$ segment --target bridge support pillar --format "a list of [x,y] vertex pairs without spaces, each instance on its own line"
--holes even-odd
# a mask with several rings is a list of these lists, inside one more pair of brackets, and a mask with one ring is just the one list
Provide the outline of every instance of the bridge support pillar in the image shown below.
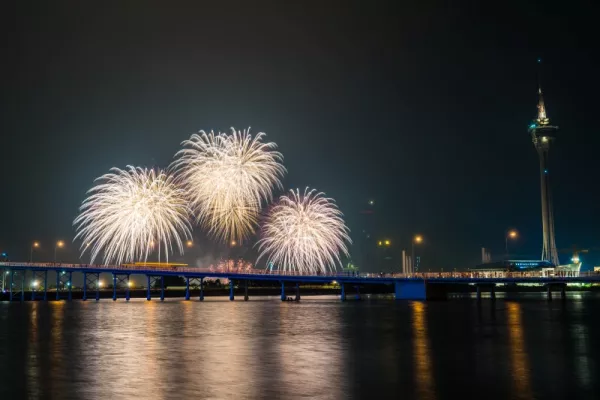
[[355,299],[357,300],[361,300],[360,289],[360,287],[357,283],[356,288],[356,294]]
[[9,296],[9,300],[12,301],[13,299],[13,290],[14,276],[14,272],[12,269],[10,272],[10,279]]
[[200,291],[199,300],[202,301],[204,300],[204,292],[203,279],[205,278],[201,278],[200,281]]
[[147,301],[150,301],[151,299],[151,278],[148,274],[147,276],[147,290],[146,297]]
[[[36,289],[35,287],[31,287],[31,300],[34,301],[36,296]],[[36,272],[32,271],[33,278],[35,279],[35,273]]]
[[550,301],[552,300],[552,289],[550,285],[547,285],[547,300]]
[[480,285],[476,285],[476,297],[478,302],[482,301],[481,300],[481,287]]
[[56,300],[58,300],[60,299],[60,295],[59,293],[61,280],[60,277],[60,272],[58,271],[56,271]]
[[286,300],[285,289],[285,285],[283,281],[281,281],[281,291],[280,295],[281,301],[285,301]]
[[300,295],[300,291],[299,282],[296,282],[296,288],[295,301],[300,301],[301,297]]
[[47,280],[48,270],[44,271],[44,293],[43,300],[46,301],[47,301]]
[[495,289],[496,289],[495,285],[493,285],[492,284],[491,289],[490,295],[492,300],[495,301],[496,299],[496,293]]
[[114,272],[113,274],[113,301],[116,301],[117,297],[117,276]]
[[190,300],[190,291],[189,282],[190,278],[188,277],[186,277],[186,285],[185,300],[188,301]]
[[561,289],[560,294],[561,292],[561,299],[564,300],[566,299],[566,284],[562,286]]
[[394,282],[395,296],[395,300],[426,300],[427,296],[426,285],[424,281],[412,280],[399,280]]
[[161,291],[160,300],[163,301],[164,301],[165,297],[164,280],[164,276],[161,276]]
[[67,283],[68,289],[68,301],[71,301],[72,299],[72,272],[69,272],[68,279],[68,285]]
[[229,278],[230,294],[229,299],[231,300],[229,301],[234,301],[235,297],[234,296],[234,284],[233,279]]
[[83,295],[82,300],[85,301],[87,300],[87,274],[85,271],[83,274]]
[[244,300],[247,301],[249,300],[248,291],[248,280],[245,280],[244,283]]
[[126,301],[130,301],[130,276],[128,273],[126,280]]
[[342,302],[346,301],[345,285],[342,281],[340,284],[341,288],[341,295],[340,299]]

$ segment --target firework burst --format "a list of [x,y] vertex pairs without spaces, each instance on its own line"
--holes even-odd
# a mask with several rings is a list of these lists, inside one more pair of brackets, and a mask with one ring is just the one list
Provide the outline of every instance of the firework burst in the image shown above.
[[276,150],[276,143],[263,143],[264,133],[258,133],[253,139],[248,130],[240,131],[231,128],[231,134],[219,133],[201,131],[182,143],[184,148],[177,153],[173,166],[178,172],[181,180],[187,191],[197,222],[205,228],[214,237],[225,242],[235,241],[240,242],[249,236],[255,230],[262,203],[272,200],[272,188],[281,187],[281,178],[285,172],[282,162],[283,156]]
[[[80,214],[74,221],[77,231],[76,239],[82,239],[84,243],[91,243],[91,263],[103,252],[104,262],[120,264],[125,261],[147,260],[149,253],[157,249],[159,260],[163,253],[167,261],[174,245],[183,253],[183,239],[191,238],[191,229],[189,221],[190,211],[185,198],[185,192],[176,185],[173,177],[160,170],[136,168],[129,165],[125,171],[114,167],[111,172],[96,179],[99,183],[88,192],[89,196],[83,203],[80,209]],[[82,252],[88,249],[88,245],[82,245]]]
[[305,274],[326,273],[335,270],[341,263],[340,254],[348,255],[346,242],[351,243],[349,236],[349,230],[342,219],[342,215],[332,199],[324,197],[324,194],[306,188],[302,195],[298,190],[290,190],[289,194],[280,197],[279,203],[272,208],[262,228],[262,238],[258,241],[259,251],[259,260],[265,256],[267,264],[272,263],[281,271],[295,271]]

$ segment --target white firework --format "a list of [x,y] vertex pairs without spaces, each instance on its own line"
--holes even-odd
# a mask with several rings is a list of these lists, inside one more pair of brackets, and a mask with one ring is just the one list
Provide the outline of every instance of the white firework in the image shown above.
[[186,201],[184,190],[177,186],[173,177],[160,170],[149,169],[129,166],[125,170],[114,168],[110,172],[98,178],[99,184],[88,191],[89,195],[80,208],[80,214],[74,221],[77,231],[76,239],[83,240],[82,253],[89,248],[92,264],[102,251],[105,264],[113,263],[120,264],[125,261],[146,261],[150,253],[156,250],[160,261],[162,253],[167,261],[174,245],[183,253],[183,240],[191,238],[190,211]]
[[177,153],[173,166],[178,172],[181,180],[187,191],[197,221],[214,237],[225,242],[240,242],[247,238],[256,228],[261,206],[272,199],[272,190],[276,187],[281,187],[281,177],[286,173],[282,163],[283,157],[276,149],[276,143],[263,143],[264,133],[258,133],[253,139],[248,130],[240,131],[231,128],[231,134],[199,131],[181,144],[185,147]]
[[289,194],[281,196],[278,204],[273,207],[267,216],[262,228],[262,238],[258,241],[259,251],[259,260],[265,256],[268,264],[273,263],[278,270],[283,272],[293,271],[305,274],[326,273],[335,271],[337,266],[341,266],[340,254],[348,255],[347,243],[351,243],[349,236],[349,230],[342,219],[343,215],[336,205],[333,199],[327,198],[323,194],[306,188],[302,195],[298,190],[290,190]]

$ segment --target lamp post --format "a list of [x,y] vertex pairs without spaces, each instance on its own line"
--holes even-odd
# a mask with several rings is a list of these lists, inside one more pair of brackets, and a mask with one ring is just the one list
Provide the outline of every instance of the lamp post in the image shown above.
[[33,255],[34,249],[40,248],[39,247],[39,243],[40,242],[34,241],[31,246],[30,249],[30,258],[29,262],[31,263],[33,260]]
[[412,273],[419,272],[415,270],[416,263],[415,260],[415,244],[421,244],[423,240],[423,237],[418,234],[413,237],[412,244],[411,258],[412,268]]
[[57,249],[59,248],[63,248],[64,246],[64,242],[62,240],[58,240],[55,246],[54,253],[54,263],[56,263],[57,255]]
[[517,238],[518,237],[518,233],[516,230],[512,229],[511,229],[507,231],[505,235],[505,253],[507,260],[509,255],[508,252],[508,240],[509,238],[513,240]]

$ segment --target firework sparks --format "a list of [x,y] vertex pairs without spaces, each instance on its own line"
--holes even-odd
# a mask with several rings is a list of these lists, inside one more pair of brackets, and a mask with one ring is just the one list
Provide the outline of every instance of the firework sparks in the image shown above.
[[83,203],[80,209],[80,214],[74,221],[77,231],[76,239],[82,239],[84,243],[91,243],[93,246],[82,245],[82,253],[90,247],[91,263],[102,251],[105,264],[115,263],[120,264],[125,261],[147,260],[149,254],[157,249],[159,260],[162,252],[168,262],[168,256],[173,250],[173,244],[183,253],[183,240],[191,238],[191,229],[189,221],[190,211],[185,198],[185,192],[176,185],[173,178],[160,170],[136,168],[129,165],[125,171],[114,167],[111,171],[96,180],[100,182],[89,191],[89,196]]
[[262,237],[257,244],[259,248],[259,259],[267,257],[267,264],[273,263],[280,271],[295,271],[305,274],[326,273],[334,270],[341,264],[340,253],[348,255],[347,243],[352,243],[348,235],[349,230],[342,219],[342,215],[332,199],[324,197],[324,194],[306,188],[302,195],[298,189],[290,191],[288,195],[281,196],[278,204],[274,206],[267,217],[262,229]]
[[263,143],[264,133],[258,133],[253,139],[248,130],[240,131],[231,128],[231,134],[219,133],[201,131],[182,143],[184,148],[176,154],[176,161],[172,164],[178,172],[187,192],[198,223],[205,227],[212,236],[225,242],[240,242],[249,236],[255,230],[262,203],[271,200],[273,187],[281,187],[280,179],[285,172],[282,162],[283,156],[276,150],[276,143]]

